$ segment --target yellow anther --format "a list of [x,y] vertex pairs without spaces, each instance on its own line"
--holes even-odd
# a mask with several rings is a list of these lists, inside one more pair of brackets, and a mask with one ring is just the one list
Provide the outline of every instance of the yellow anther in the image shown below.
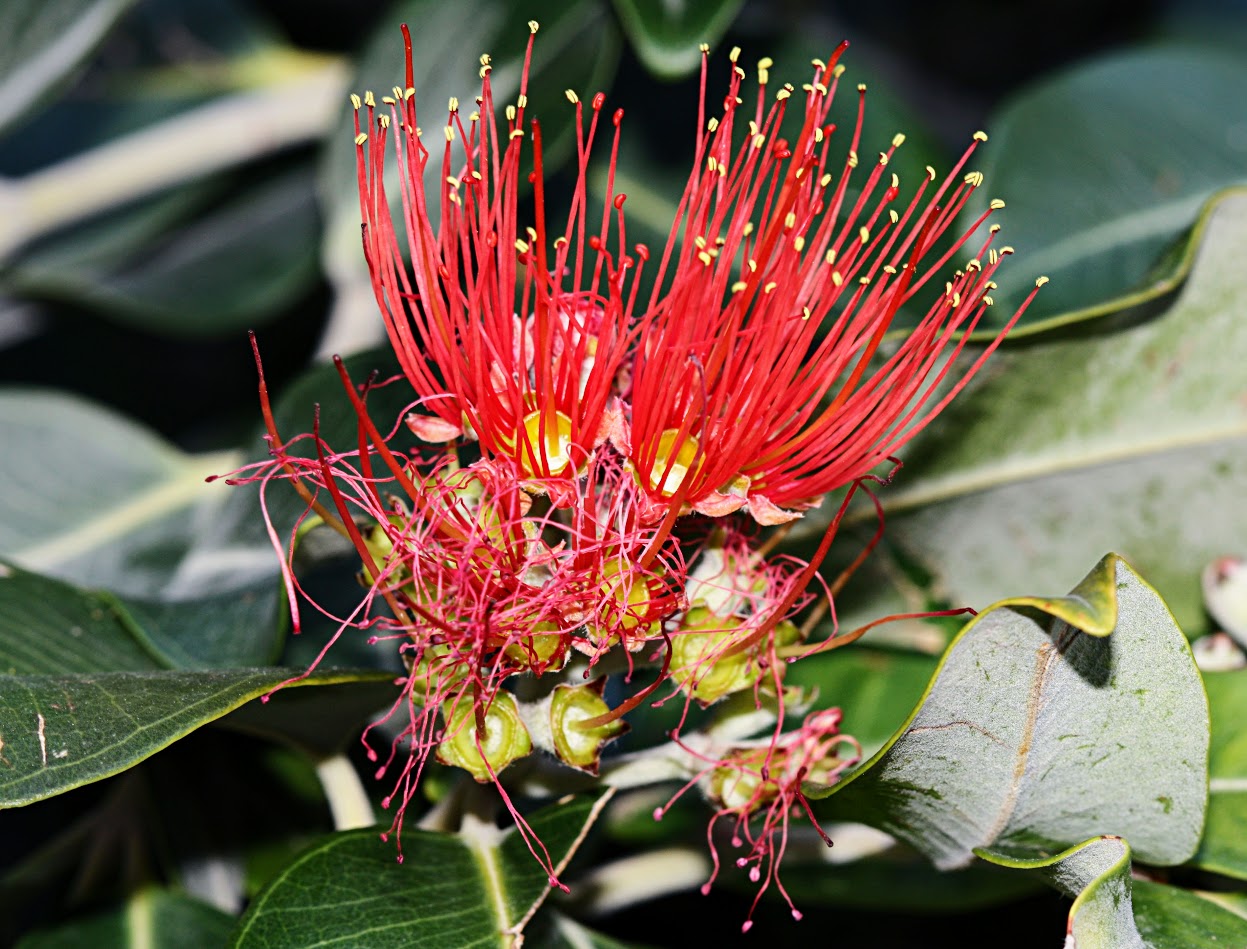
[[790,211],[786,215],[784,221],[784,226],[785,230],[790,230],[795,226],[796,218],[795,212]]
[[899,184],[900,184],[898,175],[896,173],[892,173],[891,178],[891,188],[899,188]]
[[831,183],[832,179],[832,175],[830,173],[826,173],[819,179],[819,187],[825,188]]
[[524,229],[528,235],[531,242],[535,243],[537,240],[537,233],[534,227],[529,226]]
[[865,93],[867,90],[867,86],[863,83],[859,83],[857,86],[857,91],[860,93]]
[[811,65],[815,66],[818,70],[825,70],[826,66],[825,62],[821,59],[816,57],[811,60]]
[[402,97],[402,90],[399,86],[395,86],[391,88],[392,95],[397,99]]
[[960,301],[960,296],[959,292],[954,291],[950,303],[950,307],[955,308],[959,305]]
[[350,94],[350,101],[353,109],[357,110],[361,108],[362,104],[360,97],[356,94]]
[[837,65],[832,71],[833,78],[838,79],[842,76],[845,71],[846,66],[842,65]]
[[981,271],[982,267],[981,261],[977,258],[971,258],[966,264],[966,271]]
[[1036,279],[1035,284],[1036,288],[1040,288],[1050,281],[1047,276],[1041,276]]
[[769,80],[769,70],[760,67],[757,71],[757,80],[760,85],[766,85]]
[[744,281],[737,281],[731,285],[731,292],[736,293],[742,292],[747,288],[748,284]]
[[1002,209],[1006,206],[1004,201],[1001,199],[994,199],[990,201],[989,207],[993,210],[998,210]]
[[697,254],[698,259],[705,265],[709,266],[713,261],[712,255],[704,251],[702,251]]
[[901,147],[906,139],[905,133],[896,133],[892,140],[892,145],[895,149]]
[[989,232],[992,234],[998,233],[1001,227],[1001,224],[992,224],[989,228]]
[[447,142],[453,142],[455,138],[455,133],[453,127],[448,125],[444,127],[444,131],[445,137]]
[[753,273],[757,271],[757,261],[751,258],[747,261],[747,265],[750,272]]
[[998,289],[998,284],[994,281],[986,281],[984,285],[987,289],[992,290]]
[[752,221],[746,222],[742,229],[742,235],[746,237],[752,234],[754,229],[754,225]]
[[794,179],[799,181],[803,176],[806,169],[803,167],[798,167],[794,174]]
[[984,305],[989,306],[994,305],[994,300],[991,296],[987,295],[982,298]]
[[803,319],[808,321],[812,314],[810,309],[807,305],[802,307],[803,313]]
[[972,137],[974,141],[982,142],[986,142],[988,139],[988,135],[984,131],[980,130],[974,133]]
[[868,276],[864,276],[859,279],[859,284],[864,287],[869,285],[872,279]]
[[458,98],[453,96],[449,98],[448,111],[452,113],[457,113],[459,108],[459,102]]
[[929,180],[933,181],[936,179],[937,175],[936,171],[933,166],[927,165],[925,168],[927,174],[929,178]]
[[756,151],[762,149],[766,141],[766,137],[760,133],[755,135],[751,143]]
[[888,264],[883,266],[883,271],[888,274],[894,276],[897,274],[897,269],[892,265]]
[[868,228],[864,226],[859,228],[858,234],[860,242],[864,245],[869,242],[870,232]]
[[507,139],[512,140],[516,138],[522,138],[525,134],[522,129],[517,128],[512,130],[509,134]]
[[776,97],[776,101],[783,101],[790,97],[791,93],[787,88],[777,90]]
[[[378,124],[383,130],[388,129],[391,123],[391,119],[389,115],[381,115],[378,119]],[[421,129],[417,128],[416,133],[418,138]]]
[[517,239],[515,242],[515,249],[521,253],[527,253],[529,250],[529,246],[524,240]]
[[896,225],[899,221],[899,214],[893,209],[889,209],[889,217],[891,224]]
[[381,100],[383,104],[392,106],[397,104],[397,100],[392,97],[388,96],[384,96]]
[[973,171],[966,174],[963,178],[964,183],[972,187],[978,187],[983,183],[984,177],[980,171]]
[[814,139],[816,143],[820,143],[824,140],[824,135],[823,131],[821,127],[815,129],[814,135]]
[[479,61],[480,65],[485,66],[489,66],[491,63],[491,58],[490,54],[484,53],[479,57]]
[[530,34],[536,34],[539,29],[539,25],[538,21],[534,20],[528,21],[528,26],[530,30]]
[[415,91],[414,87],[407,87],[402,93],[402,95],[405,100],[409,100],[414,97]]
[[831,277],[833,285],[838,288],[838,287],[842,286],[844,279],[839,271],[833,271]]
[[482,181],[482,176],[479,171],[474,170],[470,173],[472,178],[477,181]]
[[772,57],[763,57],[758,61],[757,66],[758,68],[763,70],[772,68],[774,64]]
[[999,252],[995,248],[989,249],[989,253],[988,257],[989,265],[993,266],[997,264],[999,260]]
[[740,47],[734,46],[729,53],[729,59],[732,63],[736,63],[740,55],[741,51]]
[[1014,247],[1006,245],[1000,249],[1000,255],[1009,255],[1015,253]]
[[375,107],[376,101],[372,91],[369,90],[365,92],[364,99],[364,105],[371,107]]
[[517,112],[514,105],[508,104],[505,108],[505,114],[508,122],[514,122],[516,118]]
[[354,142],[356,146],[362,146],[367,140],[369,136],[365,133],[360,133],[354,137]]
[[746,75],[744,71],[739,65],[733,67],[733,72],[739,79],[744,79]]
[[694,242],[696,247],[703,250],[706,248],[706,242],[705,238],[699,235],[694,238]]
[[699,44],[699,51],[704,54],[706,54],[709,52],[710,48],[708,44],[703,42]]
[[451,174],[446,177],[446,182],[453,188],[457,188],[461,186],[461,180]]
[[526,94],[521,93],[517,98],[517,103],[519,108],[522,109],[526,107],[528,103],[528,99]]
[[714,171],[717,167],[718,163],[716,158],[713,156],[709,156],[707,159],[707,166],[710,171]]
[[849,150],[847,163],[849,168],[857,168],[859,163],[858,156],[855,150]]
[[828,265],[834,265],[837,255],[837,251],[833,248],[828,250],[827,250],[824,256],[825,263]]
[[711,133],[715,132],[718,128],[720,123],[718,118],[713,117],[707,121],[707,128]]
[[946,282],[945,287],[946,285],[946,296],[952,293],[953,286],[951,282]]
[[878,162],[880,166],[886,166],[889,160],[887,152],[879,152],[879,160]]
[[805,237],[799,236],[794,239],[793,246],[795,251],[800,252],[802,251],[805,245]]
[[773,281],[766,283],[763,289],[764,294],[769,294],[777,287],[777,283]]
[[470,123],[478,122],[480,118],[480,113],[477,111],[473,111],[469,116]]

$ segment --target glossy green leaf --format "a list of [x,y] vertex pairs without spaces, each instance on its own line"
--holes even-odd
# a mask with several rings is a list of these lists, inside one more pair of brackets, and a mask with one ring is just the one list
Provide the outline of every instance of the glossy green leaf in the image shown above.
[[[1117,549],[1157,587],[1188,635],[1207,629],[1199,574],[1206,562],[1242,547],[1247,521],[1240,486],[1247,477],[1247,413],[1242,412],[1241,353],[1247,352],[1247,283],[1240,249],[1247,244],[1247,191],[1235,190],[1223,195],[1210,215],[1192,276],[1168,313],[1147,322],[1086,338],[1042,342],[997,353],[983,374],[908,449],[894,487],[879,492],[888,510],[884,554],[892,563],[869,564],[841,598],[841,615],[850,628],[889,613],[925,608],[924,594],[955,606],[982,606],[1022,588],[1063,588],[1075,579],[1074,564],[1091,561],[1106,549]],[[896,574],[917,576],[919,588],[903,598]]]
[[977,847],[1023,859],[1046,858],[1077,841],[1105,833],[1125,837],[1143,860],[1162,865],[1182,862],[1195,851],[1203,824],[1207,796],[1208,712],[1202,684],[1186,641],[1159,596],[1120,559],[1109,554],[1070,596],[1061,598],[1020,597],[1004,601],[977,616],[954,641],[921,703],[887,746],[838,785],[814,793],[826,797],[825,812],[871,824],[909,842],[944,869],[966,864]]
[[1247,879],[1247,670],[1205,673],[1204,679],[1212,716],[1212,734],[1209,763],[1209,810],[1201,845],[1190,863],[1201,868],[1240,879]]
[[174,949],[216,949],[223,944],[235,922],[232,916],[183,894],[159,890],[145,890],[135,895],[123,910],[91,917],[27,935],[18,945],[18,949],[78,949],[88,945],[99,949]]
[[1058,889],[1075,899],[1069,914],[1066,944],[1083,949],[1143,949],[1144,943],[1136,926],[1132,904],[1131,850],[1121,838],[1109,836],[1089,840],[1053,857],[1030,860],[1020,860],[987,851],[978,851],[979,856],[994,863],[1018,869],[1036,870]]
[[[981,166],[991,189],[980,201],[999,196],[1008,202],[999,219],[1027,274],[1048,274],[1053,280],[1024,318],[1030,325],[1057,317],[1062,323],[1118,310],[1165,288],[1181,257],[1164,255],[1193,226],[1201,206],[1216,190],[1247,179],[1247,142],[1234,122],[1247,95],[1247,67],[1241,58],[1210,49],[1158,47],[1104,57],[1043,81],[1011,102],[988,126],[992,137]],[[1002,317],[1029,288],[1028,280],[1002,281],[998,312]]]
[[74,397],[28,389],[9,389],[0,394],[0,477],[8,487],[0,501],[0,555],[25,567],[86,586],[105,587],[116,593],[168,664],[192,667],[265,664],[274,660],[281,631],[277,621],[279,586],[275,556],[265,540],[258,510],[249,535],[230,534],[219,513],[233,490],[223,483],[205,484],[205,476],[227,472],[236,462],[230,455],[187,456],[129,420]]
[[[408,829],[402,836],[402,863],[396,859],[395,842],[380,842],[376,830],[339,833],[324,839],[291,863],[252,904],[236,929],[230,946],[240,949],[317,944],[330,941],[376,947],[510,946],[511,935],[520,932],[551,890],[547,872],[534,856],[523,834],[470,819],[458,835]],[[609,797],[609,792],[567,798],[527,817],[532,836],[543,845],[556,872],[565,866]]]
[[3,755],[8,764],[0,773],[0,807],[22,806],[124,771],[186,735],[288,682],[287,688],[328,685],[386,678],[374,673],[324,670],[299,678],[303,671],[280,668],[199,671],[102,672],[97,674],[0,676],[0,720],[3,724]]
[[744,0],[678,0],[674,3],[661,0],[614,0],[614,7],[639,58],[652,73],[665,78],[678,78],[694,71],[701,62],[700,43],[715,48],[742,6]]
[[1133,900],[1136,925],[1148,949],[1189,949],[1195,947],[1247,946],[1247,922],[1241,905],[1231,910],[1233,895],[1227,894],[1199,893],[1142,879],[1133,881]]
[[125,11],[133,4],[133,0],[7,0],[0,8],[0,129],[20,116],[59,82],[92,50]]
[[[221,193],[221,186],[209,189],[197,184],[166,194],[136,210],[123,211],[43,242],[20,255],[4,273],[5,290],[19,295],[70,302],[100,310],[120,322],[174,337],[206,337],[238,334],[273,313],[308,287],[319,271],[316,250],[320,230],[312,167],[304,162],[269,179]],[[213,192],[205,203],[205,191]]]

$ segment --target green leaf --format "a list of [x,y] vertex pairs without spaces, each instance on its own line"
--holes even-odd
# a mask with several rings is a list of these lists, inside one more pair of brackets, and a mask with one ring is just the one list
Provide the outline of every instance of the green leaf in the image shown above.
[[[1166,251],[1193,226],[1202,204],[1217,190],[1246,179],[1243,147],[1230,126],[1247,95],[1247,69],[1241,58],[1207,48],[1142,49],[1102,58],[1047,80],[1015,99],[988,126],[993,136],[981,167],[992,191],[979,200],[1000,196],[1008,202],[999,219],[1026,272],[1053,278],[1024,318],[1036,328],[1054,319],[1063,323],[1116,311],[1163,291],[1178,264],[1178,254],[1163,260]],[[1002,281],[997,310],[1003,317],[1029,288],[1029,281]],[[1179,134],[1156,134],[1159,129],[1180,130]]]
[[716,47],[743,4],[743,0],[703,0],[671,3],[660,0],[614,0],[615,10],[639,58],[652,73],[667,79],[679,78],[696,70],[701,61],[700,44]]
[[[895,563],[870,565],[847,587],[840,613],[850,628],[889,613],[924,608],[923,592],[955,606],[986,604],[1024,587],[1060,589],[1072,581],[1069,565],[1091,561],[1106,549],[1120,550],[1155,585],[1188,635],[1207,630],[1199,573],[1206,562],[1240,547],[1247,532],[1247,507],[1241,504],[1241,485],[1247,477],[1247,413],[1242,412],[1241,353],[1247,352],[1247,287],[1240,248],[1247,245],[1247,191],[1240,189],[1223,194],[1209,215],[1194,272],[1170,311],[1153,320],[1089,338],[1042,341],[997,353],[977,380],[909,448],[895,488],[880,493],[887,509],[886,547]],[[890,576],[900,572],[921,576],[919,595],[902,599]]]
[[133,0],[6,0],[0,9],[0,129],[13,122],[67,75],[95,47],[124,12],[133,4]]
[[1144,944],[1136,926],[1132,905],[1131,852],[1129,846],[1118,837],[1109,836],[1089,840],[1053,857],[1030,860],[1012,859],[1004,855],[979,850],[979,856],[994,863],[1019,869],[1039,870],[1050,884],[1075,899],[1069,915],[1066,945],[1076,946],[1080,949],[1142,949]]
[[[259,665],[273,661],[282,634],[277,620],[279,584],[275,556],[265,540],[259,510],[249,510],[252,534],[240,535],[219,515],[233,490],[223,483],[205,484],[204,477],[230,470],[237,459],[223,454],[189,457],[129,420],[74,397],[28,389],[0,391],[0,476],[7,488],[0,500],[0,555],[25,567],[88,586],[109,587],[144,630],[148,646],[159,651],[167,664],[189,667]],[[36,595],[30,609],[43,606]]]
[[18,945],[18,949],[76,949],[86,945],[106,949],[165,947],[181,949],[215,949],[223,944],[235,922],[232,916],[183,894],[160,890],[149,889],[136,894],[123,910],[92,917],[28,935]]
[[388,680],[388,676],[366,672],[321,670],[301,678],[301,670],[264,668],[196,672],[174,671],[130,671],[89,674],[0,676],[0,756],[0,807],[23,806],[124,771],[190,733],[286,683],[286,688]]
[[1148,949],[1187,949],[1198,946],[1247,946],[1247,923],[1241,906],[1232,910],[1233,898],[1231,894],[1199,893],[1146,880],[1134,880],[1133,885],[1134,914],[1137,927]]
[[1069,598],[1020,597],[1004,601],[977,616],[951,645],[921,704],[886,747],[839,784],[814,796],[832,795],[824,808],[836,817],[860,820],[910,842],[943,869],[965,865],[977,847],[1023,859],[1045,858],[1074,842],[1105,833],[1125,837],[1144,861],[1163,865],[1182,862],[1195,851],[1203,824],[1207,793],[1208,715],[1206,698],[1187,643],[1158,595],[1115,555],[1108,555]]
[[[231,945],[237,949],[315,944],[325,941],[384,947],[432,947],[482,945],[511,946],[509,933],[518,934],[551,890],[547,872],[530,851],[530,844],[516,828],[505,832],[471,817],[457,836],[412,829],[402,835],[403,862],[397,861],[394,842],[381,843],[375,830],[338,833],[316,844],[287,867],[253,903],[237,926]],[[610,796],[609,792],[568,797],[527,817],[532,837],[543,845],[556,872],[561,872]]]
[[319,218],[312,167],[305,162],[270,178],[226,192],[194,184],[163,195],[141,208],[123,211],[54,237],[22,253],[3,275],[7,292],[85,305],[106,313],[119,322],[175,337],[216,337],[238,333],[276,311],[308,287],[318,272]]
[[1198,850],[1191,862],[1195,866],[1239,879],[1247,879],[1247,727],[1247,669],[1205,673],[1204,679],[1210,705],[1212,724],[1209,765],[1209,808],[1203,836]]

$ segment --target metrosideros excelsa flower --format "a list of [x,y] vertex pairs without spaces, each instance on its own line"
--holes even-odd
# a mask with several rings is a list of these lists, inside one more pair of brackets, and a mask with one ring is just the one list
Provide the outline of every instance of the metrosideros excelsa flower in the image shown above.
[[[487,456],[511,459],[530,478],[574,476],[609,433],[617,413],[612,389],[627,347],[630,300],[624,297],[623,279],[633,261],[625,255],[614,263],[604,255],[617,207],[589,207],[586,191],[588,162],[599,128],[604,96],[592,99],[586,130],[583,103],[576,99],[577,177],[568,214],[561,224],[546,219],[542,141],[538,121],[526,122],[528,73],[532,47],[531,36],[516,103],[505,107],[505,125],[496,120],[490,56],[481,56],[479,96],[467,107],[452,98],[445,119],[420,125],[432,111],[412,87],[411,45],[407,44],[407,86],[384,98],[380,114],[373,94],[355,100],[359,183],[364,247],[378,304],[403,371],[423,402],[410,424],[421,437],[442,442],[466,433],[478,439]],[[395,229],[385,185],[386,154],[391,148],[398,168],[404,236]],[[532,184],[536,213],[532,225],[521,225],[516,207],[527,182]],[[436,212],[430,206],[430,182],[437,197]]]
[[[748,106],[742,96],[745,71],[735,63],[722,114],[699,126],[694,163],[657,274],[657,288],[640,318],[639,339],[631,361],[630,430],[621,443],[659,516],[673,503],[716,517],[745,506],[761,524],[780,523],[878,466],[930,421],[993,351],[994,342],[961,369],[955,360],[992,302],[993,277],[1009,247],[997,248],[995,225],[966,253],[966,246],[1001,202],[993,201],[982,217],[956,232],[958,215],[984,179],[967,165],[985,135],[979,132],[947,176],[932,169],[916,184],[901,181],[889,165],[905,136],[897,134],[883,152],[865,154],[861,137],[866,87],[859,86],[856,122],[841,130],[828,117],[842,74],[843,43],[799,91],[787,85],[770,94],[769,59],[758,63],[756,95]],[[916,313],[916,323],[893,346],[885,341],[903,307]],[[800,130],[791,142],[781,136],[781,122],[793,107],[801,112]],[[999,340],[1030,302],[1030,296],[995,338]],[[946,281],[941,272],[955,259],[962,264]]]
[[[405,84],[388,96],[352,96],[364,257],[402,377],[361,385],[336,361],[358,427],[346,436],[313,431],[285,442],[277,430],[261,371],[260,391],[271,457],[240,472],[243,482],[287,483],[308,506],[287,540],[269,523],[298,630],[297,545],[313,524],[336,530],[359,554],[360,603],[336,622],[396,648],[402,664],[384,759],[369,745],[377,776],[394,780],[395,833],[431,761],[465,773],[463,785],[492,784],[539,861],[557,875],[510,794],[528,795],[555,771],[605,776],[626,715],[645,701],[684,703],[671,743],[690,763],[683,775],[716,809],[710,832],[725,826],[760,894],[775,882],[793,817],[814,818],[802,788],[834,782],[859,754],[855,741],[840,733],[841,710],[811,711],[812,697],[783,680],[788,663],[804,654],[852,642],[870,626],[839,635],[832,597],[882,533],[882,511],[867,482],[886,483],[899,465],[894,455],[973,377],[1034,296],[1034,290],[985,347],[971,353],[969,336],[983,321],[1007,247],[998,247],[993,201],[977,220],[956,223],[983,178],[969,163],[985,136],[978,132],[951,171],[903,183],[890,167],[903,135],[868,157],[862,135],[864,88],[846,128],[831,121],[843,45],[801,87],[771,87],[768,59],[758,63],[756,94],[746,95],[737,50],[721,115],[705,118],[706,56],[694,163],[661,254],[627,242],[624,195],[614,190],[623,112],[604,113],[606,97],[566,94],[575,115],[575,149],[566,217],[549,215],[541,125],[529,114],[528,77],[537,25],[532,23],[514,103],[495,102],[491,58],[480,57],[480,92],[469,105],[452,98],[445,111],[418,98],[408,36]],[[824,580],[817,572],[857,491],[875,499],[879,531],[840,579]],[[809,560],[776,552],[787,522],[842,487],[837,510]],[[409,384],[412,396],[398,418],[374,419],[367,402],[374,387]],[[608,153],[602,202],[589,202],[588,181],[594,149]],[[639,300],[637,273],[652,258],[657,270],[652,294]],[[397,216],[384,180],[387,161],[398,167]],[[814,632],[825,615],[833,618],[830,637]],[[712,723],[685,736],[687,721]]]

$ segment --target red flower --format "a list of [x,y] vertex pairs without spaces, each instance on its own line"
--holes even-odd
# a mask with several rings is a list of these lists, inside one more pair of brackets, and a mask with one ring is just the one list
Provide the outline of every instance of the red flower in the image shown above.
[[[1007,248],[993,249],[995,226],[949,283],[937,276],[1000,202],[946,246],[941,241],[983,176],[962,171],[984,135],[980,132],[948,176],[938,186],[933,168],[906,201],[889,163],[903,136],[872,161],[859,157],[865,87],[860,85],[857,118],[845,148],[828,115],[843,67],[835,65],[844,43],[803,88],[803,121],[794,143],[780,137],[780,126],[794,89],[787,85],[767,100],[769,59],[759,63],[757,103],[743,116],[740,88],[745,73],[735,64],[721,117],[699,127],[696,157],[658,272],[658,287],[640,321],[639,341],[632,364],[631,431],[620,440],[642,485],[662,510],[674,504],[717,516],[746,506],[761,523],[780,523],[888,459],[934,417],[978,369],[1027,304],[966,370],[951,366],[990,303],[991,278]],[[891,352],[884,341],[903,305],[916,303],[925,289],[926,313]]]
[[[578,176],[565,225],[557,232],[547,231],[540,127],[532,121],[532,174],[524,158],[526,91],[532,39],[525,59],[517,105],[506,107],[506,129],[497,127],[489,56],[481,56],[481,91],[467,120],[453,98],[445,125],[435,132],[439,160],[426,145],[418,121],[409,36],[406,89],[384,99],[390,112],[377,118],[371,92],[365,97],[366,125],[356,116],[358,172],[365,250],[376,297],[403,371],[433,416],[413,416],[412,429],[430,440],[447,441],[465,432],[478,438],[486,455],[514,460],[525,476],[540,478],[575,475],[606,436],[614,416],[611,390],[629,342],[626,329],[630,304],[622,295],[623,276],[633,262],[624,257],[617,272],[603,253],[615,210],[609,204],[594,216],[586,197],[587,166],[605,97],[594,97],[587,132],[583,125],[583,104],[576,99]],[[384,180],[385,151],[392,142],[399,169],[402,211],[412,269],[408,271],[391,215]],[[536,210],[534,226],[522,229],[516,213],[524,182],[532,181]],[[434,174],[439,201],[436,213],[429,207],[429,175]]]

